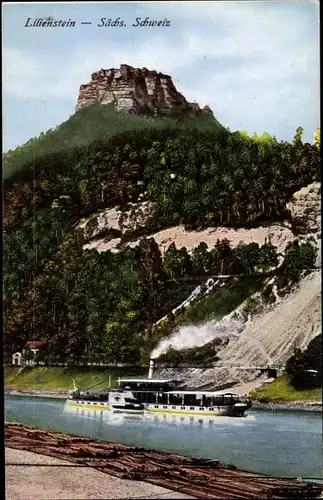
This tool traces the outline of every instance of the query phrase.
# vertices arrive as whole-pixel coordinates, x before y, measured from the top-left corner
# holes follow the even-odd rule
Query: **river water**
[[[49,429],[123,444],[176,453],[188,456],[218,460],[251,471],[285,477],[322,478],[322,417],[320,413],[295,411],[279,411],[249,410],[246,416],[242,418],[217,416],[211,420],[174,416],[159,416],[146,417],[119,415],[110,415],[105,412],[70,408],[66,408],[64,400],[30,397],[9,396],[5,398],[5,418],[7,422],[17,422],[45,429]]]

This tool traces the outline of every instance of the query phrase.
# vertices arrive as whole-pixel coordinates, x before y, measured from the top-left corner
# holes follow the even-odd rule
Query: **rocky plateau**
[[[92,74],[90,82],[80,86],[76,109],[76,113],[87,107],[98,103],[102,105],[114,104],[118,111],[122,110],[131,114],[143,114],[156,117],[170,117],[179,118],[185,116],[191,117],[203,114],[213,115],[212,111],[207,105],[202,108],[196,103],[189,103],[181,93],[179,93],[174,85],[171,77],[160,72],[148,70],[147,68],[135,68],[126,64],[121,64],[119,68],[102,69]]]

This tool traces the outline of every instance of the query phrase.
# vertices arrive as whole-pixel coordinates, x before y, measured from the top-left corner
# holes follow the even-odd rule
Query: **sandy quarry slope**
[[[217,386],[228,382],[243,383],[249,382],[260,374],[254,370],[244,370],[240,367],[264,366],[276,364],[284,365],[287,359],[292,355],[294,347],[306,348],[310,341],[321,332],[321,270],[312,273],[302,280],[299,286],[292,293],[251,320],[245,327],[237,338],[231,338],[230,343],[219,352],[220,363],[228,368],[216,368],[204,370],[188,369],[185,373],[185,384],[197,387],[207,384]],[[177,375],[167,370],[163,370],[163,376],[173,376]]]
[[[231,341],[231,346],[221,353],[222,360],[231,360],[238,359],[244,364],[263,363],[278,364],[285,361],[291,354],[295,345],[304,349],[321,328],[321,271],[311,274],[301,282],[300,287],[280,303],[264,314],[254,318],[252,322],[246,326],[239,339]]]

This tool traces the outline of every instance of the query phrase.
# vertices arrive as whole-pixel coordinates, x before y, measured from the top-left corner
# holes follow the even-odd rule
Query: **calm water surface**
[[[270,411],[250,410],[245,418],[216,417],[212,420],[191,421],[187,416],[184,421],[178,416],[162,416],[146,417],[118,415],[108,415],[101,411],[97,412],[71,408],[66,408],[64,400],[41,398],[9,396],[5,400],[5,421],[17,422],[42,428],[55,430],[124,444],[177,453],[184,455],[218,460],[235,465],[240,468],[266,474],[307,478],[322,478],[322,417],[320,413],[292,411]]]

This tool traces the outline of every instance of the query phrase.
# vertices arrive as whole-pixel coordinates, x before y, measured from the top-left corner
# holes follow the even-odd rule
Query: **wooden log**
[[[117,477],[140,480],[172,489],[199,498],[230,498],[250,499],[254,498],[265,499],[269,498],[276,499],[283,498],[283,492],[293,495],[293,491],[300,498],[317,498],[323,490],[323,485],[313,485],[309,483],[270,477],[245,471],[241,471],[234,466],[228,466],[217,461],[211,461],[182,457],[178,455],[115,444],[49,431],[33,429],[19,425],[6,424],[5,431],[5,445],[17,449],[23,449],[69,461],[79,465],[91,467]]]

